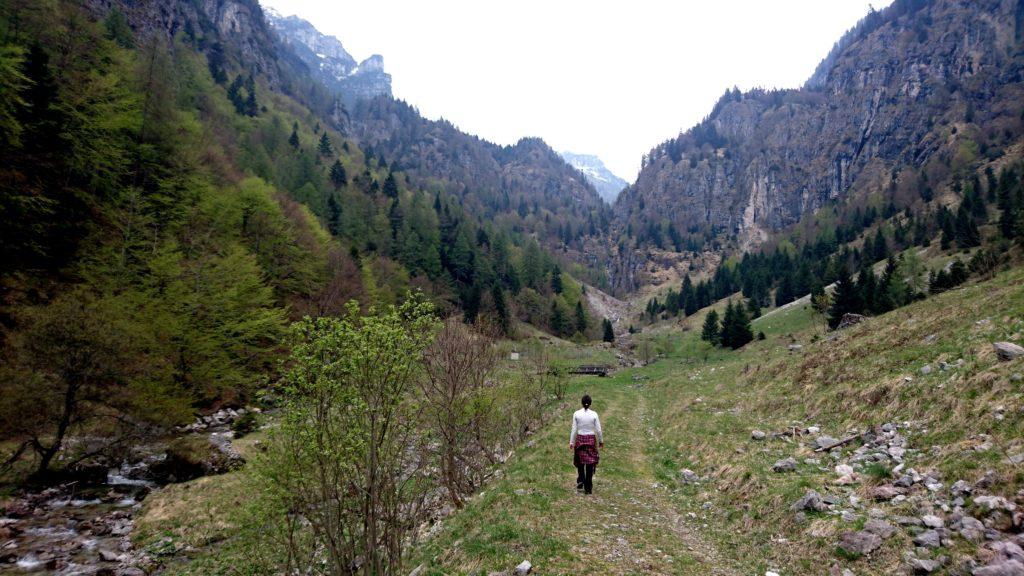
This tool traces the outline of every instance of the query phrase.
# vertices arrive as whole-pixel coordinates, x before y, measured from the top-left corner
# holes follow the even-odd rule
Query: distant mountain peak
[[[391,76],[384,71],[384,63],[382,55],[374,54],[358,63],[336,37],[323,34],[311,23],[297,16],[283,16],[277,11],[267,9],[265,13],[272,28],[310,70],[311,74],[327,86],[341,93],[349,105],[358,100],[372,98],[381,95],[391,96]]]
[[[565,161],[584,174],[586,178],[604,200],[610,204],[614,202],[618,195],[628,184],[625,180],[616,175],[609,170],[598,156],[590,154],[579,154],[568,151],[561,151],[560,154]]]

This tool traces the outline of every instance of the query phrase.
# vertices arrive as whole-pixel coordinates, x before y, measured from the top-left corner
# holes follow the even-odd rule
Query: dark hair
[[[585,409],[589,408],[592,402],[592,400],[590,396],[585,394],[582,398],[581,401],[582,405]]]

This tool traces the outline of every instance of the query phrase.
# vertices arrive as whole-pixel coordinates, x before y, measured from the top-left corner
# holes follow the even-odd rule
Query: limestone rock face
[[[645,156],[637,182],[622,192],[615,208],[618,230],[643,230],[647,222],[670,222],[681,235],[713,233],[735,238],[738,249],[751,249],[765,240],[769,232],[778,231],[840,198],[861,197],[886,187],[895,176],[897,189],[925,166],[955,165],[961,146],[974,146],[978,130],[1012,122],[1024,97],[1021,75],[1021,25],[1017,0],[937,0],[933,2],[900,2],[870,15],[840,41],[803,88],[777,91],[727,91],[703,123],[655,147]],[[634,289],[619,263],[612,264],[618,289]],[[948,171],[931,181],[933,186],[947,185]],[[636,234],[640,247],[649,240]]]

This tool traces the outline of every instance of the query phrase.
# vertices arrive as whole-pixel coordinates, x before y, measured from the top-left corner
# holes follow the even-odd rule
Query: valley
[[[650,149],[634,182],[621,180],[595,155],[558,151],[537,135],[497,144],[395,97],[382,54],[356,58],[318,24],[244,0],[212,2],[109,0],[0,1],[0,574],[113,575],[385,575],[668,574],[1024,576],[1024,0],[895,0],[852,25],[800,88],[727,90],[702,121]],[[570,416],[587,393],[605,428],[593,495],[577,489],[570,448]]]

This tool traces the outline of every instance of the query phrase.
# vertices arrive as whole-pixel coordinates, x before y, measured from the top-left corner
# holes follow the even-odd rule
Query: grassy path
[[[601,413],[606,443],[595,479],[595,493],[588,497],[575,492],[575,476],[567,444],[569,416],[576,405],[567,408],[560,416],[564,421],[549,426],[520,451],[503,478],[490,486],[463,511],[450,519],[443,530],[424,547],[422,560],[432,573],[465,573],[506,569],[525,559],[534,563],[538,574],[731,574],[714,548],[686,526],[671,504],[669,488],[658,482],[651,464],[649,445],[653,437],[647,417],[648,401],[643,388],[635,388],[624,373],[613,379],[588,379],[580,384],[595,398],[593,407]]]

